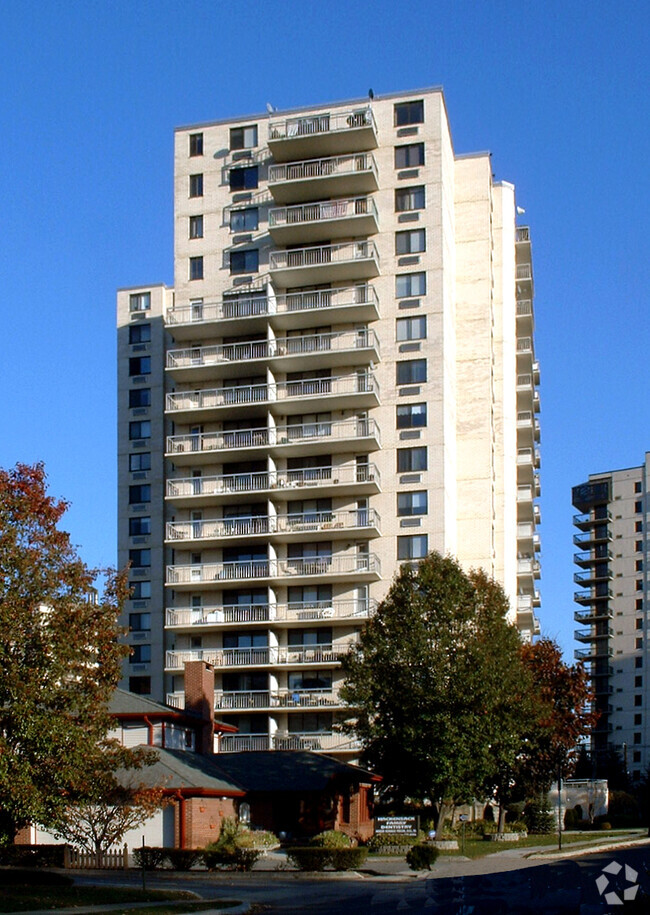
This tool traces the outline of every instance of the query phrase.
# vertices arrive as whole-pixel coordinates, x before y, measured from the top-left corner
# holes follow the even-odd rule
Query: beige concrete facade
[[[173,291],[159,286],[121,292],[117,298],[120,333],[120,562],[135,547],[128,519],[146,513],[151,519],[150,667],[125,676],[149,676],[152,696],[180,703],[184,660],[207,659],[217,668],[216,715],[240,728],[240,736],[222,738],[224,750],[302,747],[354,754],[356,744],[335,731],[341,713],[339,660],[388,589],[399,564],[432,549],[455,554],[466,567],[482,567],[504,585],[524,638],[536,631],[538,462],[537,371],[533,350],[532,275],[528,229],[516,227],[514,188],[493,180],[489,154],[455,157],[441,90],[427,90],[181,128],[175,133],[175,278]],[[130,453],[146,446],[134,444],[129,391],[139,384],[129,335],[138,323],[151,324],[151,503],[132,503]],[[151,291],[150,309],[133,312],[133,295]]]

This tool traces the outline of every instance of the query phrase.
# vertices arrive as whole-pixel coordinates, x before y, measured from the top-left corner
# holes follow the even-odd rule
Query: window
[[[395,147],[395,169],[401,169],[417,167],[423,165],[425,160],[424,153],[424,143],[414,143]]]
[[[412,317],[398,318],[396,322],[396,336],[397,342],[401,342],[419,340],[426,338],[426,316],[416,316]]]
[[[639,540],[635,541],[635,551],[638,552],[642,552],[643,550],[643,542],[642,540]]]
[[[636,523],[635,521],[635,532],[640,533],[638,532],[642,532],[643,528],[643,525],[641,521],[637,521]]]
[[[642,714],[637,712],[634,716],[634,725],[637,726],[641,726],[642,724]]]
[[[635,513],[642,513],[643,509],[643,505],[641,500],[635,502],[635,506],[634,507]]]
[[[151,549],[131,549],[129,552],[129,560],[133,568],[138,568],[149,567],[151,564]]]
[[[643,629],[643,619],[641,618],[635,620],[635,627],[638,631]]]
[[[420,253],[426,251],[426,242],[425,229],[416,229],[414,230],[398,231],[395,235],[395,255],[402,255]]]
[[[151,422],[147,420],[145,421],[135,421],[129,423],[129,440],[143,439],[151,438]]]
[[[414,535],[410,536],[398,536],[397,541],[397,560],[421,559],[426,557],[428,549],[428,540],[427,535]]]
[[[151,306],[151,292],[144,292],[140,293],[131,294],[129,299],[130,303],[130,312],[136,312],[149,310]]]
[[[423,271],[418,273],[404,274],[396,276],[396,298],[403,298],[421,296],[426,294],[426,275]]]
[[[633,743],[636,745],[640,745],[642,741],[642,733],[638,732],[633,734]]]
[[[246,166],[248,167],[232,168],[229,177],[230,191],[254,189],[258,187],[258,166]]]
[[[642,611],[643,609],[643,600],[644,599],[640,598],[635,600],[635,607],[637,611]]]
[[[151,341],[151,324],[135,324],[129,327],[129,344],[139,344],[146,343]]]
[[[423,471],[427,470],[427,447],[421,447],[397,449],[397,469],[398,473],[418,471]]]
[[[402,102],[394,105],[394,126],[398,127],[422,123],[424,120],[424,105],[423,100],[417,100],[415,101]]]
[[[637,707],[642,706],[643,702],[643,696],[641,695],[635,695],[634,698],[634,706]]]
[[[129,390],[129,408],[146,407],[151,405],[151,388],[137,388]]]
[[[189,280],[199,280],[203,279],[203,256],[189,257]]]
[[[131,582],[128,584],[131,589],[131,593],[130,600],[142,600],[151,598],[151,582],[144,580],[143,581]]]
[[[638,573],[639,572],[643,571],[643,561],[641,560],[636,560],[635,565],[635,569]]]
[[[250,249],[242,251],[230,251],[230,271],[231,275],[253,272],[257,272],[259,268],[259,253],[257,249]]]
[[[151,520],[150,516],[140,516],[129,519],[129,536],[148,535],[151,533]]]
[[[129,692],[138,695],[147,695],[151,693],[151,678],[147,676],[133,676],[129,678]]]
[[[203,238],[204,233],[203,228],[203,215],[195,215],[189,217],[189,238],[194,239]]]
[[[642,675],[638,675],[636,676],[635,677],[635,682],[634,684],[635,688],[642,688],[643,686],[643,679]]]
[[[416,403],[418,404],[397,405],[397,429],[404,429],[422,427],[426,427],[427,419],[426,403]]]
[[[395,212],[404,212],[424,209],[425,205],[425,191],[424,186],[412,186],[414,187],[400,188],[396,189],[395,194]]]
[[[257,230],[258,224],[259,211],[257,207],[251,207],[249,208],[231,210],[230,215],[230,229],[232,233],[241,232],[248,232]]]
[[[203,133],[194,133],[189,135],[189,153],[190,157],[199,156],[203,155]]]
[[[427,492],[423,490],[419,491],[398,493],[397,498],[397,512],[398,516],[403,516],[422,515],[427,514],[428,507],[427,504]]]
[[[129,358],[129,376],[136,376],[150,374],[151,370],[151,356],[142,356],[140,357],[133,357]]]
[[[133,485],[129,486],[129,504],[147,503],[151,501],[151,488],[150,484],[144,484],[140,485]]]
[[[202,197],[203,195],[203,173],[199,174],[194,174],[189,176],[189,198]]]
[[[129,455],[129,471],[133,472],[151,470],[151,452],[140,452]]]
[[[143,644],[141,645],[137,645],[131,646],[130,664],[146,663],[150,663],[151,659],[151,645],[147,644]]]
[[[258,135],[257,124],[244,127],[230,128],[230,151],[254,148],[258,143]]]
[[[143,613],[131,613],[129,616],[129,626],[132,631],[149,631],[151,628],[151,615],[148,611]]]
[[[639,591],[643,591],[643,580],[641,579],[637,579],[636,582],[636,590]]]
[[[642,491],[642,484],[640,481],[636,481],[634,485],[634,492],[637,493],[641,493]]]
[[[635,649],[638,650],[642,650],[643,648],[643,639],[642,637],[640,638],[636,638],[635,641]]]
[[[639,669],[643,667],[643,659],[642,657],[638,657],[636,658],[635,659],[635,669]]]
[[[396,381],[397,385],[424,383],[427,379],[427,363],[426,359],[418,359],[416,360],[409,360],[396,363]]]

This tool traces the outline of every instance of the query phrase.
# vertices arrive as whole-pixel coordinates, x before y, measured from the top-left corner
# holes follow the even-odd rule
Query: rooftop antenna
[[[374,99],[374,92],[372,88],[370,88],[368,92],[368,95],[370,100]]]

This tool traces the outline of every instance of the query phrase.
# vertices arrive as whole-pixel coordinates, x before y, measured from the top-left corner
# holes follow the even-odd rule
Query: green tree
[[[433,552],[417,566],[402,565],[387,596],[343,662],[346,681],[342,695],[357,717],[347,725],[355,730],[362,742],[364,762],[383,776],[385,789],[398,803],[407,799],[437,805],[443,824],[446,805],[480,795],[505,767],[514,765],[526,724],[530,679],[521,659],[521,642],[515,627],[507,623],[508,601],[501,587],[481,571],[464,572],[456,560]]]
[[[44,466],[18,464],[13,470],[0,470],[0,839],[11,840],[18,828],[32,820],[48,827],[84,786],[85,774],[110,725],[106,704],[118,681],[122,660],[128,649],[118,642],[120,608],[128,592],[124,574],[107,573],[104,595],[98,600],[95,589],[96,573],[86,567],[71,544],[68,534],[57,527],[68,505],[48,495]]]

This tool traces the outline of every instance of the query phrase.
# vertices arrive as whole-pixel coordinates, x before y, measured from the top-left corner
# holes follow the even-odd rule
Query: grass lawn
[[[465,856],[471,858],[478,858],[510,849],[531,847],[548,846],[550,851],[558,848],[558,838],[556,833],[549,835],[530,835],[514,843],[501,843],[467,838],[465,842]],[[648,834],[646,830],[610,830],[606,831],[588,831],[577,833],[562,833],[562,849],[571,846],[588,846],[608,843],[612,841],[640,838]],[[461,855],[460,847],[458,851],[441,851],[441,855]]]
[[[96,905],[115,904],[114,915],[123,912],[133,915],[161,915],[177,912],[200,911],[215,907],[215,901],[196,901],[196,895],[179,891],[147,891],[125,888],[81,886],[77,887],[41,886],[7,886],[0,889],[0,912],[12,912],[72,907],[89,908]],[[153,902],[159,901],[161,905],[124,909],[120,907],[123,903]],[[237,906],[239,901],[227,900],[219,900],[218,907],[225,908]]]

